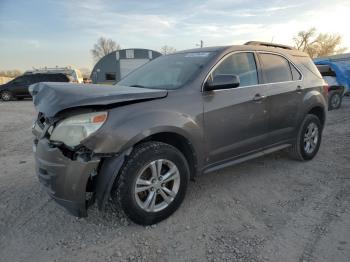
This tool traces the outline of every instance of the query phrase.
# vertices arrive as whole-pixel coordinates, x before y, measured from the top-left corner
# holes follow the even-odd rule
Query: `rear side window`
[[[260,53],[260,57],[263,67],[266,83],[273,83],[291,81],[292,79],[292,74],[290,68],[289,61],[284,58],[284,57],[277,55],[274,54]]]
[[[68,76],[67,76],[63,74],[56,74],[52,76],[52,81],[59,82],[68,82],[69,80]]]
[[[257,69],[255,59],[253,53],[237,53],[229,56],[216,68],[212,74],[212,78],[220,74],[227,74],[238,75],[240,79],[240,87],[258,84],[258,80]]]

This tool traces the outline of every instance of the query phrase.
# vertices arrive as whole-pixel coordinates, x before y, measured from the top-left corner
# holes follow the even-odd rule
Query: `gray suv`
[[[96,201],[99,209],[103,210],[107,202],[120,208],[134,222],[145,225],[157,223],[171,215],[180,205],[184,198],[189,181],[202,174],[214,171],[282,149],[288,149],[292,157],[302,161],[312,159],[318,152],[326,116],[327,94],[326,84],[310,58],[305,54],[286,46],[259,42],[250,42],[245,45],[203,48],[183,51],[160,57],[144,65],[124,78],[116,86],[96,85],[75,85],[60,83],[39,83],[29,87],[39,114],[33,127],[36,170],[40,181],[46,187],[48,194],[72,214],[76,216],[86,216],[88,206]]]

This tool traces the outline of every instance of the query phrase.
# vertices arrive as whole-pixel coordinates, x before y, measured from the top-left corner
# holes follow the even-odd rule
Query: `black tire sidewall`
[[[144,150],[140,147],[135,150],[134,154],[135,156],[131,155],[130,158],[121,172],[120,176],[123,176],[123,183],[119,185],[117,195],[119,203],[126,214],[130,219],[139,224],[147,225],[156,223],[170,216],[181,204],[185,196],[189,179],[189,168],[186,159],[179,150],[167,144],[161,143],[156,143],[154,147],[150,146],[147,142],[144,146],[148,146],[148,149]],[[136,201],[134,193],[134,189],[137,177],[140,171],[148,164],[157,159],[166,159],[171,161],[176,165],[179,170],[180,176],[180,185],[179,190],[174,200],[164,209],[158,212],[148,212],[139,207]],[[143,150],[141,153],[137,152],[139,150]]]
[[[307,115],[304,120],[299,133],[299,142],[300,152],[304,160],[310,160],[314,158],[318,151],[320,147],[322,135],[322,126],[320,121],[319,118],[314,115]],[[315,123],[317,125],[318,129],[318,141],[315,150],[311,153],[307,153],[304,148],[304,135],[306,131],[307,128],[311,122]]]

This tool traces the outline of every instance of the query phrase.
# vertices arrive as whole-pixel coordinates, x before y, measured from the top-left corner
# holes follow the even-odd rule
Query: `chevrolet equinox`
[[[189,181],[199,175],[217,170],[282,149],[287,149],[294,159],[304,161],[312,159],[318,153],[327,110],[327,86],[312,60],[304,53],[287,46],[260,42],[249,42],[245,45],[203,48],[183,51],[160,57],[142,66],[131,73],[114,86],[100,85],[82,85],[63,83],[39,83],[31,86],[30,90],[38,115],[32,129],[35,136],[33,147],[35,154],[37,175],[51,197],[73,215],[82,217],[87,215],[87,207],[96,201],[99,209],[103,210],[106,204],[115,205],[136,223],[146,225],[157,223],[171,215],[183,201]]]

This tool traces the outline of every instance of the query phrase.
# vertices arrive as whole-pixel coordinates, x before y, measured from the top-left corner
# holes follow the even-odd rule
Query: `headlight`
[[[78,115],[65,119],[58,123],[58,124],[54,129],[51,135],[50,140],[63,142],[65,144],[72,147],[78,145],[83,140],[99,129],[107,119],[107,112],[97,112],[91,113]]]

